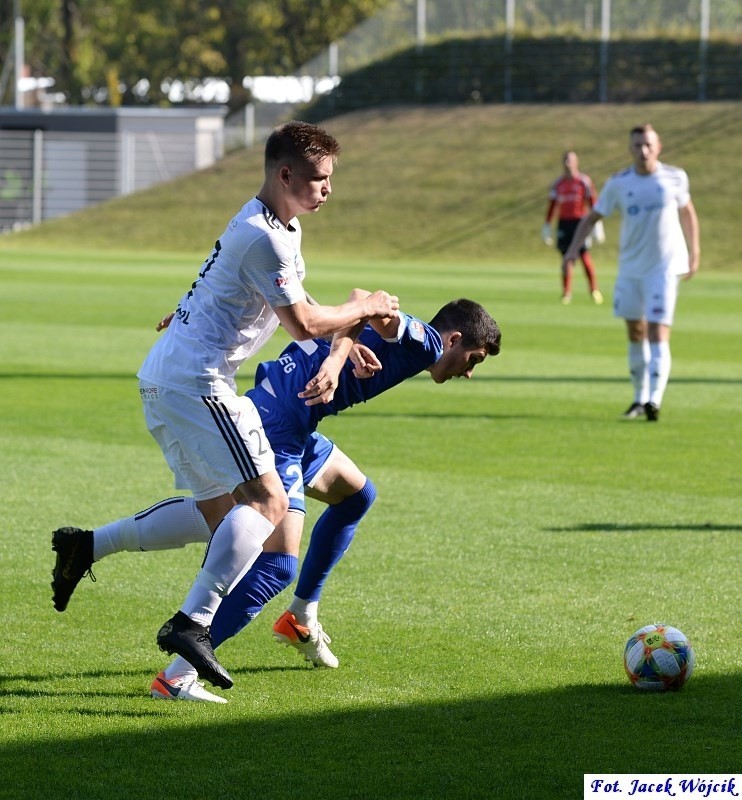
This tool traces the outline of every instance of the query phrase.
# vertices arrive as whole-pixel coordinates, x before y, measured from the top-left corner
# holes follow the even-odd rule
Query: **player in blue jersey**
[[[295,580],[304,519],[305,493],[329,505],[314,527],[291,605],[272,626],[275,639],[296,648],[307,660],[320,667],[337,667],[339,662],[327,645],[331,642],[318,619],[318,604],[326,578],[351,544],[357,526],[377,496],[374,485],[349,458],[315,428],[323,418],[370,399],[426,369],[437,384],[455,377],[471,378],[472,370],[488,356],[499,353],[501,331],[481,305],[461,298],[444,306],[429,323],[401,313],[387,320],[374,320],[361,332],[358,341],[376,355],[383,369],[362,380],[350,362],[343,367],[334,396],[328,403],[304,402],[306,381],[317,372],[330,350],[327,342],[320,340],[290,344],[276,360],[259,365],[256,377],[256,387],[248,392],[260,414],[276,456],[276,466],[289,496],[289,513],[274,531],[254,565],[222,603],[212,623],[211,634],[215,647],[241,630],[260,612],[265,604]],[[224,699],[197,687],[195,669],[179,656],[151,684],[152,697],[220,702]]]
[[[288,504],[259,415],[249,398],[236,394],[236,371],[265,344],[279,324],[298,340],[334,334],[374,317],[385,318],[399,307],[397,298],[383,291],[337,306],[318,305],[303,289],[306,267],[301,251],[302,231],[298,216],[317,212],[329,199],[339,143],[322,128],[296,120],[277,127],[266,140],[263,183],[259,191],[230,219],[187,292],[180,297],[173,323],[150,350],[138,371],[139,392],[147,428],[158,444],[179,488],[191,490],[199,514],[181,515],[182,507],[165,502],[152,507],[149,515],[165,527],[200,527],[213,534],[202,566],[178,611],[160,627],[156,640],[161,650],[187,656],[206,680],[228,689],[233,679],[214,656],[208,629],[222,599],[249,569],[271,532],[287,511]],[[57,553],[52,575],[53,602],[57,611],[64,611],[74,590],[98,557],[90,531],[66,525],[52,533],[52,549]],[[311,380],[314,391],[321,396],[332,388],[344,356],[326,362],[332,366]],[[129,517],[109,523],[116,528],[131,526]]]
[[[494,320],[478,303],[459,299],[444,306],[429,324],[400,312],[385,320],[375,320],[359,334],[359,348],[376,355],[383,368],[377,372],[347,363],[340,372],[334,395],[321,404],[307,388],[307,378],[321,372],[331,346],[323,339],[290,344],[276,360],[258,365],[255,388],[247,392],[258,410],[275,455],[276,467],[289,497],[289,512],[271,535],[251,569],[222,602],[210,630],[215,645],[236,634],[276,595],[293,582],[297,571],[299,546],[303,530],[305,494],[329,505],[314,527],[292,603],[273,628],[276,638],[294,646],[317,666],[337,667],[337,660],[327,646],[329,640],[317,618],[318,602],[326,577],[350,544],[356,527],[375,499],[374,485],[334,443],[315,430],[321,419],[379,394],[426,369],[437,384],[455,377],[470,377],[475,366],[500,350],[500,331]],[[204,526],[195,524],[200,514],[191,497],[175,497],[163,502],[181,507],[180,517],[193,516],[193,526],[163,527],[162,516],[152,513],[159,505],[133,516],[130,525],[116,529],[106,527],[93,531],[96,559],[124,550],[136,552],[180,547],[193,542],[205,542]],[[167,669],[159,673],[151,685],[151,694],[157,698],[225,702],[223,698],[204,690],[189,662],[178,656]]]

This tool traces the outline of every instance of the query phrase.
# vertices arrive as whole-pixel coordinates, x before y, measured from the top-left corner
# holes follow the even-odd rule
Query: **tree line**
[[[0,60],[13,59],[14,18],[18,9],[25,22],[25,61],[33,77],[54,77],[56,91],[62,92],[72,105],[101,102],[114,106],[141,103],[160,105],[167,104],[166,85],[174,80],[196,80],[216,76],[226,79],[230,86],[230,106],[237,109],[249,101],[249,92],[242,87],[243,76],[291,74],[326,47],[389,2],[386,0],[201,0],[60,0],[0,0]]]

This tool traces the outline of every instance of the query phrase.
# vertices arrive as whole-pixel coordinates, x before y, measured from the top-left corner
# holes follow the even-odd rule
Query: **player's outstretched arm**
[[[385,318],[391,316],[399,307],[398,298],[382,290],[378,290],[363,297],[352,299],[339,306],[327,306],[319,305],[303,300],[289,306],[273,307],[275,312],[283,326],[293,338],[300,341],[329,335],[346,329],[372,318]]]
[[[398,310],[386,317],[378,317],[369,319],[368,323],[382,338],[391,339],[397,336],[400,322],[400,318]],[[358,298],[363,296],[369,297],[371,293],[361,289],[354,289],[350,296]]]
[[[698,270],[700,263],[700,228],[696,211],[692,202],[690,200],[687,205],[679,209],[679,216],[681,225],[688,250],[689,256],[689,270],[684,279],[690,279]]]
[[[340,373],[347,359],[350,358],[354,365],[354,374],[356,378],[368,378],[383,368],[375,352],[355,341],[368,320],[364,319],[357,324],[334,334],[329,354],[317,374],[307,384],[299,396],[305,400],[307,406],[330,402],[334,396],[334,392],[337,387]],[[373,295],[369,291],[355,288],[351,293],[348,302],[363,302]],[[377,319],[371,321],[376,327],[389,318]]]
[[[330,347],[330,351],[317,373],[306,385],[304,389],[298,396],[306,401],[307,406],[331,402],[339,382],[340,373],[365,323],[361,322],[349,328],[334,334]]]
[[[353,375],[359,379],[366,379],[371,377],[382,369],[382,365],[376,354],[369,348],[355,340],[348,356],[354,365]],[[391,317],[375,318],[367,321],[381,336],[395,336],[396,330],[392,333],[388,332],[390,323],[398,324],[398,315],[396,311]],[[351,299],[363,299],[370,296],[371,292],[361,289],[354,289],[351,293]]]
[[[552,233],[552,227],[550,222],[544,222],[541,229],[541,237],[544,243],[548,246],[550,246],[554,244]]]
[[[563,264],[576,261],[579,256],[579,252],[587,237],[597,222],[602,219],[602,215],[593,208],[587,215],[582,218],[575,231],[573,237],[569,246],[563,257]]]

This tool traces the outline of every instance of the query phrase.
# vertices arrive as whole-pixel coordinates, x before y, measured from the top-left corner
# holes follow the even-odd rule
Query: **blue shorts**
[[[270,394],[259,386],[247,393],[254,403],[262,419],[265,433],[273,451],[276,469],[281,479],[289,499],[289,510],[305,514],[305,502],[304,485],[311,487],[327,467],[332,456],[335,446],[331,440],[316,431],[309,432],[286,413],[285,407]]]
[[[298,453],[287,450],[282,450],[279,442],[275,455],[276,469],[286,490],[289,500],[289,510],[305,514],[305,501],[304,486],[312,487],[317,478],[323,473],[332,456],[335,446],[333,442],[323,435],[314,431],[309,437],[302,452]]]

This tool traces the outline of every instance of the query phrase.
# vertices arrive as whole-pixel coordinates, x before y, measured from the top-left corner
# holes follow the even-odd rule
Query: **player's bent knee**
[[[285,516],[289,507],[288,497],[277,473],[269,473],[257,479],[246,482],[235,488],[233,495],[236,502],[250,506],[274,525],[278,525]]]
[[[289,508],[289,502],[285,492],[279,495],[272,495],[264,502],[253,506],[275,526],[276,526],[283,520],[287,513]]]
[[[362,498],[363,506],[363,514],[367,513],[376,499],[377,495],[377,491],[374,483],[373,483],[369,477],[358,495]]]
[[[231,495],[226,494],[218,497],[205,500],[200,500],[196,501],[196,505],[201,514],[204,518],[212,533],[221,521],[228,514],[235,502]]]

